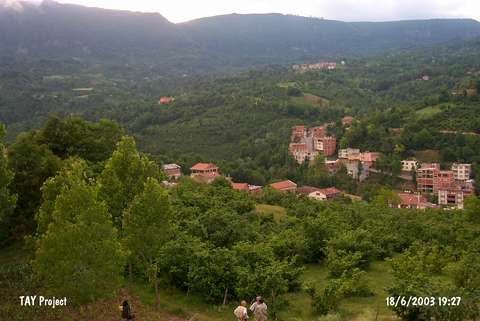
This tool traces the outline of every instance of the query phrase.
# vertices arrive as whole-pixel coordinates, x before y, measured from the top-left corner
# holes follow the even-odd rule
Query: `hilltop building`
[[[237,190],[251,193],[255,193],[260,192],[262,187],[261,186],[251,185],[247,183],[239,183],[231,182],[231,185],[234,190]]]
[[[402,171],[408,172],[412,172],[412,171],[417,169],[419,166],[420,165],[418,161],[414,160],[403,160],[401,161],[402,167]]]
[[[211,163],[198,163],[196,164],[190,168],[191,174],[190,173],[191,178],[197,181],[206,183],[210,183],[216,178],[220,176],[219,169],[215,164]]]
[[[463,209],[463,205],[465,196],[466,196],[464,192],[460,189],[455,189],[454,188],[450,189],[438,190],[438,204],[443,206],[454,207],[461,209]]]
[[[163,96],[161,97],[160,97],[159,101],[159,105],[167,105],[174,101],[176,99],[173,97],[167,96]]]
[[[332,70],[336,69],[338,63],[334,62],[318,62],[320,63],[308,64],[300,64],[294,65],[292,66],[293,70],[297,71],[301,71],[322,70]]]
[[[307,161],[308,162],[312,161],[321,152],[327,157],[335,154],[336,146],[336,138],[331,136],[327,136],[328,125],[313,127],[309,129],[302,125],[300,126],[294,126],[292,129],[291,141],[289,148],[290,153],[297,163],[302,164]]]
[[[342,118],[342,125],[345,127],[349,127],[355,122],[355,118],[351,116],[346,116]]]
[[[454,163],[451,168],[451,170],[441,170],[440,164],[436,163],[431,164],[426,163],[416,170],[417,178],[417,191],[424,193],[434,193],[438,198],[438,204],[444,206],[462,208],[465,197],[473,194],[475,189],[474,185],[474,181],[470,179],[471,171],[471,164],[462,164]]]
[[[341,195],[341,191],[333,187],[329,188],[323,188],[323,189],[310,186],[303,186],[298,188],[297,189],[297,193],[303,195],[304,195],[315,200],[323,201],[332,200],[336,198],[340,195]]]
[[[451,168],[453,172],[454,175],[454,179],[458,181],[465,181],[470,179],[471,173],[472,172],[471,168],[471,164],[464,164],[454,163]]]
[[[270,184],[270,188],[271,187],[276,190],[282,192],[290,192],[295,193],[297,189],[297,184],[289,180],[284,180],[286,181],[282,181]]]
[[[399,198],[400,202],[397,206],[398,208],[417,209],[422,209],[433,208],[436,206],[433,204],[428,202],[426,198],[419,193],[418,194],[402,193],[398,193]]]
[[[374,164],[381,154],[376,152],[362,152],[358,149],[350,148],[345,149],[340,149],[338,155],[340,160],[347,170],[347,173],[355,179],[362,181],[368,177],[370,169]]]
[[[170,180],[178,180],[182,175],[180,166],[176,164],[166,164],[162,166],[162,168],[163,170],[169,181]]]

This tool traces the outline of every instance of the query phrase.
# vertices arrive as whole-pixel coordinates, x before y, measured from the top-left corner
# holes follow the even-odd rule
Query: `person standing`
[[[248,319],[248,317],[247,302],[243,300],[239,303],[241,304],[234,310],[235,317],[236,316],[238,321],[247,321]]]
[[[127,300],[124,300],[121,306],[121,315],[122,321],[132,321],[133,319],[133,315],[131,311],[131,308]]]
[[[256,321],[267,321],[268,317],[268,310],[267,306],[264,302],[262,297],[261,296],[257,296],[255,302],[251,305],[250,309],[253,313]]]

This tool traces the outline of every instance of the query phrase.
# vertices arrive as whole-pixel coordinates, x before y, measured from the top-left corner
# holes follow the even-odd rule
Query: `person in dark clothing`
[[[121,306],[121,315],[122,321],[132,321],[133,319],[133,317],[130,306],[127,300],[124,300]]]

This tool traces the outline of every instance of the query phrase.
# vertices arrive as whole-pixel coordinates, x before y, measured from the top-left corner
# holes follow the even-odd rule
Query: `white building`
[[[459,209],[463,209],[464,205],[464,195],[463,191],[459,190],[439,190],[438,193],[438,204],[443,206],[454,207],[458,208]]]
[[[465,181],[470,179],[471,171],[471,164],[464,164],[454,163],[451,168],[454,173],[454,179],[457,180],[461,181]]]
[[[350,148],[346,148],[348,149],[340,149],[338,153],[338,157],[341,158],[349,158],[349,156],[357,154],[360,154],[360,150],[358,149]]]
[[[417,169],[419,166],[419,162],[415,160],[402,160],[401,162],[402,166],[402,170],[408,172],[410,172]]]

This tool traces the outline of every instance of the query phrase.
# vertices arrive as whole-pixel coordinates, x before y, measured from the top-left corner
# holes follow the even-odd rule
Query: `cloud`
[[[38,5],[42,1],[40,0],[30,0],[26,1],[16,0],[0,0],[0,8],[5,8],[9,10],[14,10],[20,12],[21,12],[25,9],[25,5],[33,4],[34,5]]]
[[[106,8],[123,9],[138,11],[159,12],[173,22],[179,22],[207,16],[232,13],[268,13],[275,12],[320,17],[349,21],[375,21],[434,18],[472,18],[480,20],[480,0],[474,0],[294,0],[164,0],[57,0],[59,1]]]
[[[375,0],[364,0],[360,1],[350,0],[342,0],[332,1],[316,0],[318,10],[317,12],[328,18],[351,21],[367,20],[371,21],[392,20],[418,19],[433,18],[463,18],[472,17],[472,13],[480,14],[480,5],[477,0],[385,0],[381,1]]]

